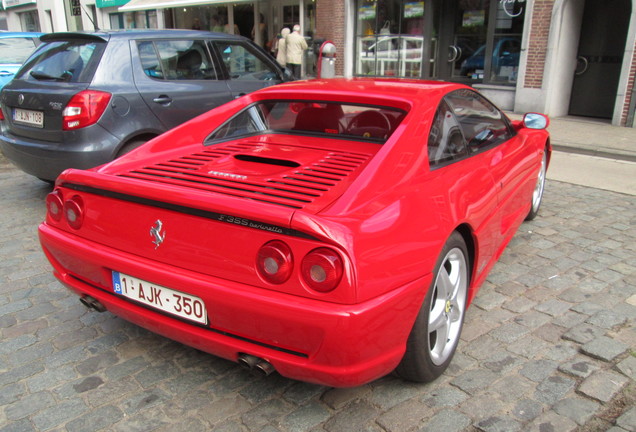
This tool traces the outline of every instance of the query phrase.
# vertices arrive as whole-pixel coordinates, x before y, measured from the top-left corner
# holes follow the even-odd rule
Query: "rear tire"
[[[116,158],[118,158],[131,151],[139,147],[147,142],[148,141],[142,140],[132,140],[121,147],[116,156]]]
[[[408,339],[405,355],[395,371],[397,375],[407,380],[418,382],[431,382],[442,374],[450,364],[459,341],[465,315],[470,274],[468,254],[466,244],[460,233],[454,232],[449,238],[438,259],[433,276],[433,282],[426,295]]]
[[[54,186],[55,185],[55,181],[54,180],[50,180],[38,177],[38,179],[50,185],[50,186]]]

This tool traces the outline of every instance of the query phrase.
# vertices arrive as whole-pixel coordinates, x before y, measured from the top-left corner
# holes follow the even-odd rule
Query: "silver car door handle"
[[[161,95],[153,99],[153,102],[160,104],[169,104],[172,102],[172,98],[169,98],[171,97],[165,95]]]
[[[10,76],[14,74],[8,71],[0,71],[0,76]]]

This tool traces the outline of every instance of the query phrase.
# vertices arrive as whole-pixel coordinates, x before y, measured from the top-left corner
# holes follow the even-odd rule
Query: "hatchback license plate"
[[[207,314],[204,303],[200,298],[177,291],[137,278],[113,270],[112,275],[114,292],[118,294],[144,304],[151,307],[176,316],[202,324],[207,324]]]
[[[14,122],[19,123],[25,124],[41,128],[44,126],[44,117],[43,112],[39,111],[27,110],[15,108],[13,112],[13,118]]]

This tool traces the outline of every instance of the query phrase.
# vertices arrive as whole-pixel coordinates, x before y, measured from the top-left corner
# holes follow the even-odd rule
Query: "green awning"
[[[128,3],[131,0],[96,0],[96,7],[98,8],[113,7],[117,7],[122,6]]]
[[[37,0],[3,0],[2,3],[3,9],[6,10],[12,7],[15,7],[29,5],[35,5],[37,2]]]
[[[120,12],[136,11],[154,9],[172,8],[190,6],[200,6],[224,4],[230,4],[250,2],[254,2],[256,0],[176,0],[131,0],[129,4],[119,9]]]

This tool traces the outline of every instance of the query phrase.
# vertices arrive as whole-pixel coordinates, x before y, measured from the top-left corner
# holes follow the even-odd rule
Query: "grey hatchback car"
[[[141,30],[137,31],[103,31],[91,33],[51,33],[41,37],[41,44],[0,94],[0,146],[4,155],[22,170],[43,180],[52,181],[65,169],[70,167],[85,169],[103,164],[135,148],[165,131],[213,108],[252,91],[291,79],[280,66],[260,48],[246,38],[218,33],[184,30]]]

